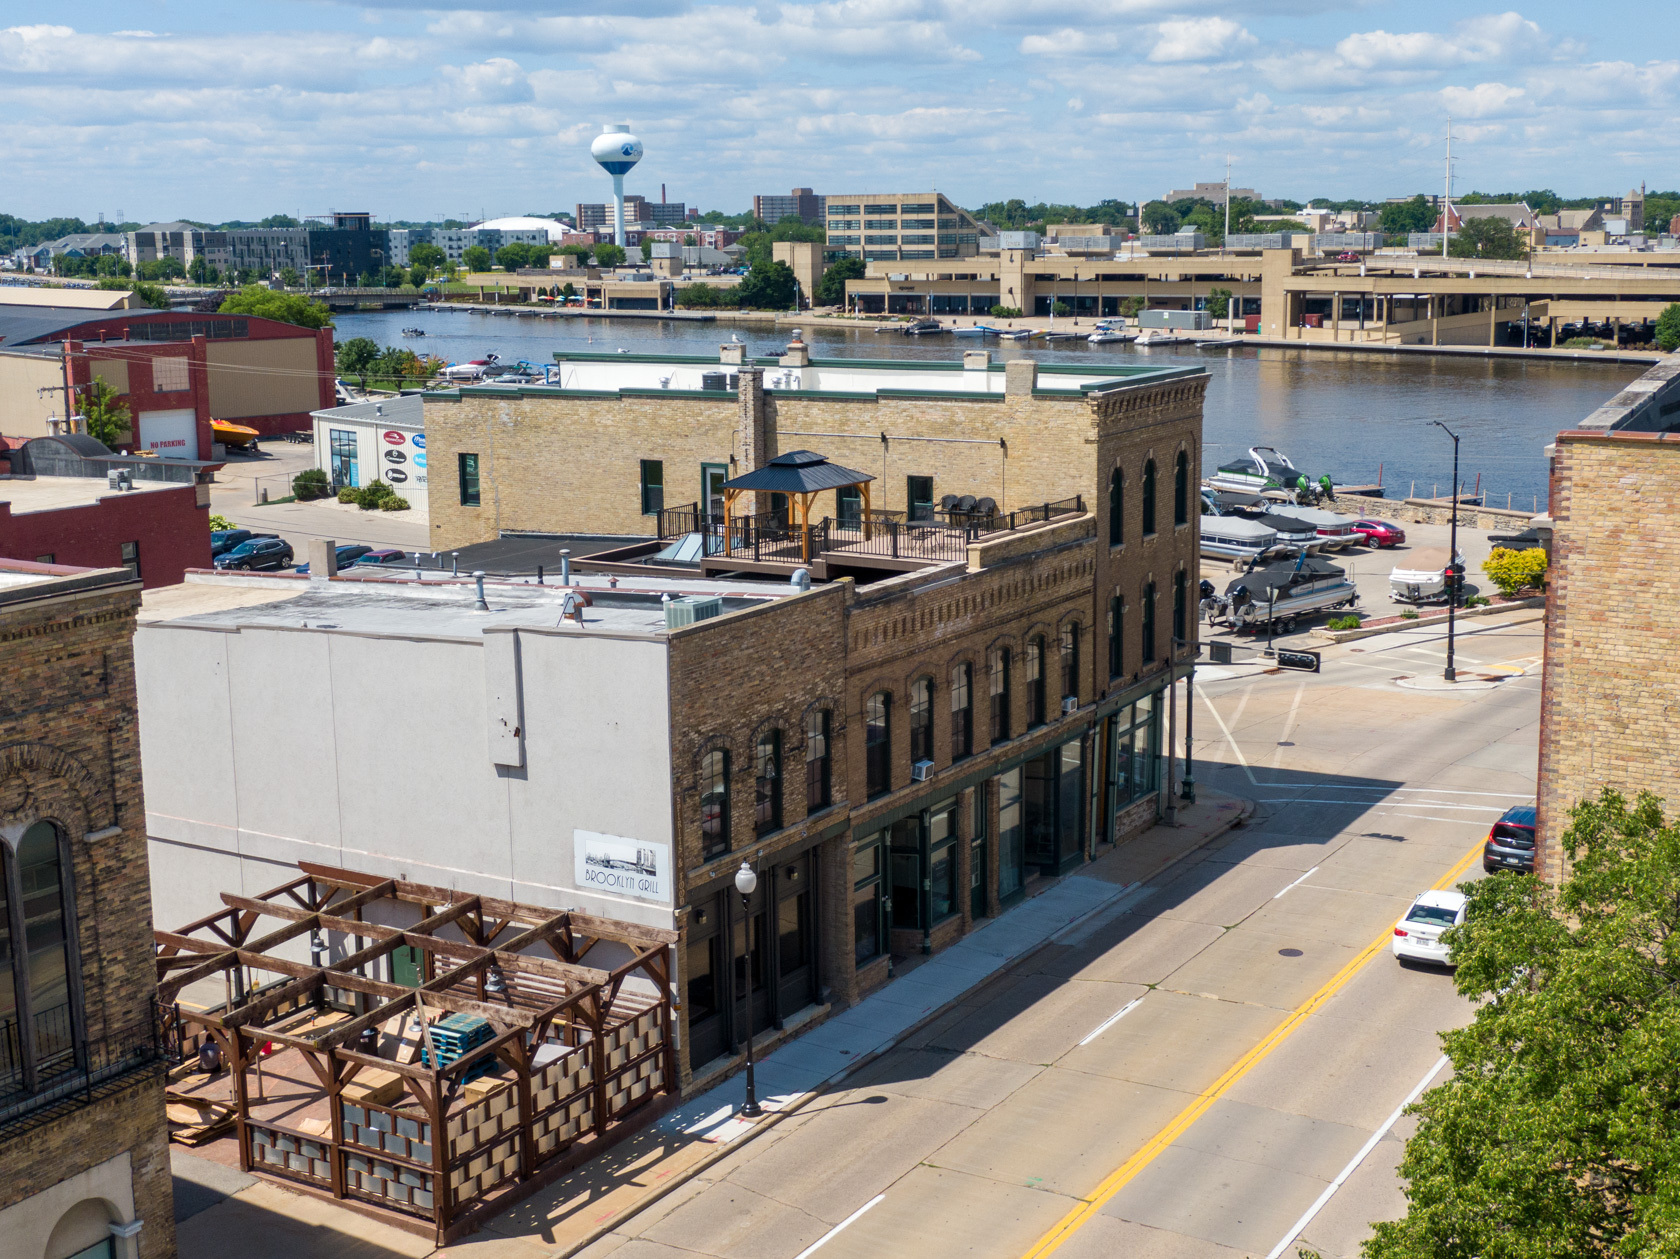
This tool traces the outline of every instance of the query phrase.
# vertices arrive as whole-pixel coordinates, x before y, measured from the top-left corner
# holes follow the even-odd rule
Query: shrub
[[[400,511],[409,509],[411,504],[405,499],[393,493],[383,498],[379,503],[379,510],[386,511]]]
[[[1472,596],[1467,601],[1467,607],[1491,606],[1491,599],[1484,596]]]
[[[1012,319],[1023,317],[1021,308],[1005,306],[1000,304],[992,306],[989,313],[992,318]]]
[[[337,501],[346,504],[353,504],[358,502],[361,491],[356,488],[347,486],[340,489],[337,493]]]
[[[363,510],[372,510],[378,508],[383,500],[395,494],[392,488],[381,480],[376,479],[358,491],[354,501]]]
[[[1605,349],[1605,342],[1595,338],[1582,336],[1575,336],[1561,342],[1558,348],[1596,349]]]
[[[1542,585],[1549,559],[1541,547],[1518,551],[1505,548],[1495,548],[1483,565],[1483,570],[1504,596],[1511,597],[1525,587]]]
[[[1327,622],[1327,628],[1333,631],[1358,629],[1362,623],[1362,617],[1356,613],[1332,618]]]
[[[212,532],[225,531],[237,528],[234,524],[224,516],[217,514],[212,514],[209,518],[209,528]]]
[[[300,472],[293,478],[292,487],[294,497],[300,501],[308,501],[324,497],[330,492],[330,480],[325,472],[317,468],[310,468]]]
[[[1407,608],[1400,613],[1400,617],[1407,620],[1418,619],[1419,614],[1416,609]]]

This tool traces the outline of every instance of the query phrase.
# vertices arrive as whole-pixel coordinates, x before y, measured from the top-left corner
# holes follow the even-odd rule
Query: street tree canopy
[[[754,266],[735,289],[741,305],[759,309],[782,310],[790,309],[795,304],[796,282],[793,271],[785,263],[773,261],[765,265]]]
[[[1408,200],[1396,203],[1385,204],[1379,213],[1379,227],[1382,232],[1390,234],[1428,233],[1434,227],[1438,213],[1421,193]]]
[[[844,257],[837,260],[828,267],[818,284],[815,299],[815,305],[841,306],[845,303],[846,284],[848,280],[863,278],[866,272],[865,264],[860,258]]]
[[[469,272],[484,272],[490,270],[492,263],[491,254],[487,248],[475,245],[464,249],[462,256],[462,263]]]
[[[1680,348],[1680,303],[1672,303],[1664,309],[1657,319],[1655,327],[1655,337],[1659,348],[1666,352],[1672,352]]]
[[[1415,1105],[1422,1119],[1399,1170],[1408,1183],[1406,1217],[1378,1224],[1364,1248],[1365,1259],[1551,1259],[1568,1256],[1680,1257],[1680,822],[1665,821],[1658,799],[1643,792],[1632,805],[1609,789],[1572,809],[1563,845],[1573,864],[1560,888],[1507,872],[1466,886],[1470,899],[1466,924],[1449,932],[1459,993],[1480,1003],[1472,1025],[1442,1035],[1454,1074]]]
[[[302,295],[272,290],[262,286],[250,285],[227,297],[219,307],[219,313],[244,315],[265,318],[309,328],[320,328],[330,326],[332,321],[331,311],[325,304]]]

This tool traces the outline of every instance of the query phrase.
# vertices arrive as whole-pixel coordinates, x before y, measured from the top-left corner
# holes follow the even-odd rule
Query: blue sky
[[[1229,154],[1233,183],[1272,196],[1385,197],[1441,187],[1446,117],[1455,118],[1456,190],[1551,187],[1569,196],[1680,185],[1680,33],[1649,6],[1615,22],[1602,9],[1554,0],[1517,9],[1430,0],[1407,4],[1296,0],[846,0],[734,4],[692,0],[584,0],[441,9],[328,0],[67,2],[49,6],[10,5],[0,37],[0,104],[8,123],[4,211],[15,214],[217,219],[366,208],[382,218],[464,218],[560,209],[605,198],[609,182],[587,158],[588,141],[604,121],[629,120],[648,151],[626,190],[729,211],[797,184],[833,192],[937,188],[967,206],[1009,196],[1080,203],[1144,199],[1220,174]]]

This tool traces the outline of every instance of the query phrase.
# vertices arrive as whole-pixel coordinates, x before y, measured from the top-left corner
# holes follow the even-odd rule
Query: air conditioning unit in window
[[[934,761],[924,758],[913,763],[912,768],[912,780],[918,782],[927,780],[934,769]]]
[[[1063,696],[1061,710],[1064,715],[1076,712],[1079,707],[1079,701],[1077,696],[1071,695]]]

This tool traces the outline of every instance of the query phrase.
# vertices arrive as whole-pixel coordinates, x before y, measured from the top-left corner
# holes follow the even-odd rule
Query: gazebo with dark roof
[[[809,518],[811,501],[821,492],[855,487],[861,491],[864,522],[871,520],[869,483],[875,479],[870,475],[833,464],[824,455],[800,449],[776,456],[764,466],[725,482],[723,486],[725,510],[725,535],[727,540],[735,500],[741,493],[760,492],[785,494],[798,503],[803,559],[810,560]]]

